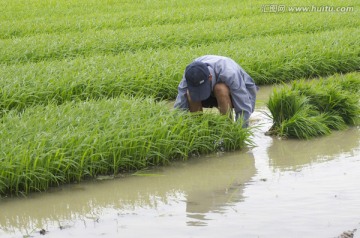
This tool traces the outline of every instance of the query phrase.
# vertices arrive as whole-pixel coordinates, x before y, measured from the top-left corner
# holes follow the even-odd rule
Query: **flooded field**
[[[318,237],[347,237],[344,232],[348,232],[350,237],[360,237],[360,127],[355,127],[333,133],[328,136],[305,141],[295,140],[284,140],[264,135],[271,125],[271,121],[264,115],[264,103],[271,89],[264,87],[259,93],[257,110],[252,116],[252,125],[257,127],[254,136],[255,147],[235,152],[213,154],[183,162],[174,163],[170,166],[138,172],[134,175],[110,180],[106,178],[84,183],[65,186],[42,193],[33,194],[26,198],[7,198],[0,201],[0,237],[145,237]]]

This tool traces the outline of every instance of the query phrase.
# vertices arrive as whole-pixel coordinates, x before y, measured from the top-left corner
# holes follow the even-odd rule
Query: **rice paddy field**
[[[303,1],[285,0],[281,2],[240,0],[182,0],[103,0],[0,0],[0,135],[0,237],[137,237],[274,237],[359,237],[360,225],[359,206],[360,130],[360,2],[355,0]],[[184,69],[193,59],[206,54],[229,56],[240,64],[260,88],[254,113],[247,129],[212,111],[196,114],[174,110],[172,106]]]
[[[140,170],[150,166],[165,165],[174,160],[185,160],[192,156],[222,151],[238,150],[254,144],[251,138],[253,128],[243,129],[241,123],[231,123],[225,118],[216,114],[193,115],[173,110],[168,105],[176,98],[178,84],[185,68],[194,58],[206,54],[213,54],[231,57],[243,67],[259,86],[292,83],[291,87],[281,92],[286,96],[295,97],[294,103],[305,110],[296,114],[302,121],[277,119],[281,112],[275,102],[280,96],[275,92],[268,104],[274,120],[272,133],[285,137],[309,138],[357,124],[359,118],[360,42],[360,2],[352,0],[344,1],[320,1],[302,1],[301,5],[309,8],[292,8],[299,5],[297,1],[286,0],[279,4],[266,1],[207,1],[199,0],[171,1],[153,0],[143,1],[109,0],[105,1],[85,0],[66,1],[38,0],[0,0],[2,11],[0,19],[0,196],[27,194],[34,191],[45,191],[50,187],[84,180],[102,175],[115,175],[119,173]],[[326,111],[314,112],[315,108],[323,108],[335,95],[340,96],[334,107],[342,102],[350,107],[339,115]],[[316,125],[314,132],[301,122],[305,119],[310,122],[327,121],[326,126]],[[329,77],[336,82],[349,80],[350,84],[324,83]],[[316,78],[316,86],[306,86],[305,80]],[[308,88],[320,91],[321,95],[315,94]],[[320,100],[309,103],[314,98]],[[328,91],[334,94],[323,95]]]

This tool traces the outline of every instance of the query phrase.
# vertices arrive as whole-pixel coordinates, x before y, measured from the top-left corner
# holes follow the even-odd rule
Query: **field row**
[[[124,52],[136,52],[148,49],[157,49],[161,50],[185,47],[189,50],[193,47],[224,42],[233,42],[235,45],[241,43],[243,48],[247,48],[252,47],[253,42],[260,41],[265,37],[276,37],[284,38],[294,34],[302,34],[301,38],[311,37],[312,34],[320,34],[324,32],[343,30],[355,31],[358,20],[356,18],[346,21],[339,15],[330,15],[330,17],[324,17],[314,23],[310,17],[303,20],[297,15],[293,13],[296,17],[291,16],[286,20],[273,24],[276,15],[268,15],[257,17],[251,17],[239,19],[232,19],[221,21],[215,21],[211,20],[202,22],[171,25],[144,27],[137,27],[115,30],[111,29],[99,30],[91,30],[76,32],[66,31],[54,34],[37,34],[32,36],[20,38],[13,38],[0,41],[1,52],[0,57],[0,62],[4,64],[12,64],[22,62],[32,62],[67,59],[78,57],[111,54],[118,54]],[[253,53],[257,53],[263,49],[255,48]],[[264,22],[264,18],[270,19]],[[355,37],[353,40],[359,39],[359,37]]]
[[[249,129],[243,129],[241,123],[229,123],[228,117],[207,113],[199,115],[192,115],[175,110],[170,110],[169,106],[163,102],[157,103],[150,99],[142,99],[120,97],[116,99],[63,104],[59,106],[51,104],[45,107],[36,106],[19,115],[13,111],[1,118],[0,129],[0,194],[18,193],[45,190],[49,187],[106,174],[115,175],[120,172],[129,172],[150,166],[167,164],[170,160],[179,159],[187,159],[188,156],[213,152],[220,150],[230,150],[239,149],[251,143]]]
[[[135,95],[145,95],[163,99],[174,99],[177,93],[177,87],[185,67],[195,56],[206,54],[216,54],[230,56],[236,61],[253,77],[257,84],[269,84],[283,82],[305,77],[325,76],[341,72],[349,72],[360,70],[360,37],[360,29],[346,28],[346,29],[310,34],[300,34],[281,35],[203,45],[186,50],[182,47],[169,49],[149,49],[134,53],[126,52],[116,55],[109,55],[89,57],[78,57],[72,60],[48,61],[33,63],[6,65],[0,65],[0,110],[22,109],[32,105],[45,104],[52,102],[60,104],[66,101],[115,97],[124,93]]]
[[[5,26],[7,26],[7,21],[13,21],[17,26],[20,22],[26,25],[41,24],[38,26],[43,27],[42,23],[48,22],[56,28],[63,23],[73,23],[78,22],[82,25],[102,25],[103,20],[110,22],[123,22],[124,25],[135,26],[144,26],[167,23],[190,22],[201,20],[212,19],[216,20],[244,16],[263,15],[262,6],[273,4],[265,0],[255,1],[257,2],[247,0],[243,1],[223,1],[215,0],[210,3],[204,0],[165,1],[161,0],[143,1],[142,0],[132,1],[123,0],[117,1],[108,0],[104,2],[85,0],[66,1],[62,0],[58,1],[46,0],[12,0],[14,1],[1,0],[0,3],[2,7],[3,11],[0,17],[1,22],[6,22]],[[332,0],[331,6],[351,6],[356,7],[360,6],[359,1],[349,0]],[[324,0],[319,0],[315,2],[308,0],[301,1],[301,6],[329,6],[329,2]],[[299,6],[299,2],[294,0],[288,0],[280,5],[295,6]],[[304,16],[309,13],[306,12]]]
[[[217,21],[226,20],[239,17],[239,7],[229,8],[226,15],[222,13],[225,11],[217,6],[209,6],[205,8],[188,9],[182,12],[177,9],[171,9],[154,14],[154,9],[135,9],[132,11],[119,10],[121,11],[114,11],[109,8],[105,12],[87,11],[85,16],[71,13],[66,14],[66,8],[57,18],[52,15],[45,19],[46,13],[38,16],[32,16],[28,18],[22,19],[23,14],[17,18],[13,18],[16,12],[8,19],[3,19],[0,31],[0,39],[8,38],[29,36],[39,34],[65,33],[76,32],[82,32],[90,30],[123,30],[129,27],[128,31],[132,28],[148,27],[165,25],[182,24],[193,24],[193,23],[213,20]],[[74,8],[72,11],[76,11]]]
[[[126,0],[108,0],[105,2],[101,2],[94,0],[77,0],[71,1],[61,0],[57,1],[49,0],[12,0],[14,1],[1,0],[0,3],[5,11],[0,17],[1,20],[11,19],[15,16],[17,20],[40,18],[45,18],[49,19],[56,18],[60,19],[70,16],[81,16],[82,19],[93,16],[93,14],[98,14],[102,16],[109,15],[127,16],[126,18],[143,19],[144,23],[150,18],[157,19],[162,18],[170,20],[172,15],[175,17],[179,15],[189,16],[189,14],[195,16],[208,16],[212,15],[217,16],[216,12],[229,12],[230,16],[233,11],[239,14],[243,14],[247,9],[246,5],[251,1],[245,0],[242,5],[235,1],[227,1],[226,4],[221,4],[225,1],[215,0],[210,4],[205,4],[206,0],[190,0],[178,1],[172,0],[170,1],[156,0],[149,1],[135,0],[130,1]],[[195,9],[190,3],[199,4]],[[124,19],[119,17],[119,21]]]
[[[236,37],[251,37],[259,35],[299,32],[311,32],[329,30],[344,27],[354,27],[360,23],[354,12],[343,14],[327,14],[320,17],[318,13],[307,13],[306,17],[302,14],[285,13],[281,15],[277,14],[257,14],[247,15],[239,13],[238,7],[230,9],[224,15],[222,9],[189,9],[185,12],[174,11],[164,12],[160,15],[154,15],[152,11],[148,11],[150,19],[146,19],[147,15],[139,17],[143,12],[128,13],[105,14],[90,16],[86,18],[76,15],[67,16],[59,19],[54,18],[47,20],[40,18],[33,18],[20,21],[16,19],[1,22],[0,35],[0,39],[9,39],[9,42],[5,41],[6,46],[14,40],[15,44],[21,42],[33,41],[50,39],[50,41],[59,41],[56,39],[72,38],[75,44],[81,38],[85,40],[93,38],[92,34],[99,35],[107,38],[116,35],[120,38],[120,42],[123,42],[122,38],[128,35],[127,40],[133,40],[134,36],[139,41],[148,36],[158,37],[165,42],[169,41],[169,36],[173,35],[176,41],[179,36],[182,40],[186,36],[190,41],[192,37],[198,38],[197,35],[207,33],[208,35],[205,40],[211,37],[221,37],[222,34],[231,35],[231,33]],[[30,39],[15,40],[18,38],[28,38]],[[316,17],[317,21],[312,20]]]

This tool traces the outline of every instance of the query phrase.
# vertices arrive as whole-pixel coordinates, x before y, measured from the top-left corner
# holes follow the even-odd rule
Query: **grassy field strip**
[[[10,64],[20,62],[33,62],[93,55],[96,54],[116,54],[126,51],[135,51],[152,48],[153,49],[163,49],[175,47],[187,47],[227,41],[251,40],[249,38],[265,37],[296,33],[316,33],[330,30],[355,28],[358,21],[355,17],[348,21],[344,21],[337,15],[330,15],[330,18],[325,17],[315,23],[309,18],[308,22],[300,21],[299,17],[296,18],[292,17],[285,21],[277,21],[273,19],[275,15],[265,15],[265,18],[269,17],[269,20],[259,24],[260,19],[247,18],[243,19],[232,19],[224,21],[208,21],[189,24],[190,23],[184,23],[176,25],[171,25],[144,27],[139,27],[115,30],[90,30],[83,32],[65,32],[54,34],[40,34],[28,37],[0,40],[0,46],[1,50],[0,59],[0,63]],[[308,27],[301,27],[304,25],[308,25]],[[279,23],[274,24],[274,21]]]
[[[355,25],[353,21],[348,24],[340,23],[324,27],[324,22],[319,24],[314,24],[307,29],[302,28],[297,25],[284,23],[284,26],[265,26],[258,24],[258,28],[246,25],[241,26],[237,20],[218,22],[213,21],[204,23],[191,25],[183,24],[176,26],[171,25],[167,26],[143,28],[135,28],[115,31],[111,30],[93,31],[74,33],[52,34],[38,35],[30,37],[4,40],[0,41],[2,52],[0,56],[0,62],[9,64],[19,62],[35,62],[45,60],[50,60],[75,57],[84,55],[86,56],[96,54],[115,54],[125,51],[136,51],[150,48],[157,49],[208,44],[225,41],[238,41],[245,38],[252,37],[270,36],[278,34],[289,34],[298,32],[309,33],[320,31],[327,31],[342,27],[346,29]],[[264,27],[266,31],[258,31]]]
[[[107,4],[103,2],[96,2],[92,4],[87,1],[57,1],[52,4],[47,1],[34,1],[27,1],[22,4],[16,3],[17,1],[3,3],[3,13],[0,18],[4,23],[5,28],[11,29],[5,26],[11,25],[12,20],[16,26],[18,30],[29,29],[29,34],[32,30],[42,32],[42,30],[51,32],[61,29],[65,26],[70,26],[70,30],[81,26],[88,29],[93,27],[100,28],[111,25],[118,27],[146,26],[178,23],[181,22],[192,23],[196,21],[210,20],[211,19],[216,20],[227,19],[244,15],[249,14],[249,8],[234,1],[230,1],[226,4],[213,2],[212,4],[207,4],[193,8],[189,1],[173,2],[162,1],[136,2],[127,3],[123,1],[118,1],[113,4]],[[252,13],[261,14],[260,7],[253,9]],[[34,23],[37,23],[45,27],[40,29],[35,28]],[[49,26],[43,25],[48,22]],[[19,28],[19,26],[26,26],[23,28]],[[7,32],[2,29],[1,32]],[[53,27],[53,30],[49,27]]]
[[[5,39],[5,38],[22,37],[40,34],[45,34],[78,32],[82,32],[90,30],[128,30],[132,28],[149,27],[165,25],[190,24],[209,21],[216,21],[227,20],[242,17],[241,11],[236,7],[226,9],[227,14],[222,13],[226,10],[215,6],[205,8],[193,8],[182,11],[178,9],[170,9],[155,14],[153,9],[131,11],[101,12],[99,13],[86,11],[86,15],[69,14],[65,16],[55,17],[51,15],[46,18],[42,15],[30,17],[25,19],[19,19],[15,18],[5,19],[1,22],[0,34],[0,38]]]
[[[142,25],[173,21],[181,21],[203,19],[211,17],[215,19],[222,16],[236,17],[242,15],[253,15],[262,14],[261,10],[261,6],[267,4],[275,4],[265,0],[256,2],[247,0],[237,1],[212,1],[210,5],[208,1],[201,0],[167,1],[160,0],[156,1],[109,1],[104,2],[83,0],[66,1],[22,0],[15,0],[11,1],[5,0],[0,0],[3,11],[0,16],[0,20],[6,20],[13,19],[14,21],[31,20],[35,18],[50,22],[55,19],[59,19],[78,16],[77,20],[94,18],[110,16],[117,16],[119,21],[127,20],[136,25],[137,23]],[[314,1],[306,0],[302,1],[300,5],[298,1],[292,0],[287,0],[279,4],[285,4],[289,6],[308,6],[314,5],[319,6],[354,6],[356,7],[360,5],[358,1],[350,0],[346,1],[340,0],[332,0],[331,2],[323,0]]]
[[[192,115],[169,109],[164,102],[157,103],[150,99],[141,99],[120,97],[116,99],[63,104],[59,106],[51,104],[45,107],[34,107],[19,115],[13,112],[1,118],[0,129],[0,194],[27,192],[37,190],[45,190],[50,186],[77,181],[102,174],[116,174],[121,171],[131,171],[154,165],[163,165],[174,159],[186,159],[189,155],[213,152],[220,150],[230,150],[239,149],[251,143],[250,136],[250,130],[242,128],[240,123],[229,123],[228,117],[215,114]]]
[[[134,53],[128,52],[116,55],[107,55],[82,58],[78,57],[72,60],[53,61],[8,65],[0,65],[0,106],[1,110],[20,109],[37,104],[46,104],[52,101],[59,103],[78,99],[82,100],[92,98],[113,97],[123,93],[151,95],[158,98],[169,99],[174,99],[177,92],[176,88],[185,67],[196,56],[209,53],[227,55],[235,59],[255,80],[259,84],[268,84],[292,80],[297,78],[306,77],[324,76],[339,72],[349,72],[359,70],[360,60],[360,37],[360,29],[351,28],[311,34],[296,34],[261,37],[253,39],[216,43],[193,48],[189,51],[181,48],[145,50]]]
[[[355,72],[344,75],[335,75],[328,78],[324,78],[308,81],[302,80],[294,81],[289,85],[284,86],[279,89],[275,88],[269,99],[267,105],[271,114],[269,115],[273,120],[273,125],[269,132],[271,134],[287,138],[291,138],[308,139],[317,136],[330,134],[332,130],[340,130],[345,128],[349,125],[358,125],[360,121],[360,72]]]
[[[278,14],[242,15],[232,9],[235,13],[223,15],[221,11],[216,11],[215,15],[207,13],[197,17],[199,10],[191,9],[190,12],[179,14],[179,11],[173,11],[173,15],[169,14],[166,18],[156,18],[152,12],[151,15],[157,22],[147,22],[143,17],[139,19],[138,15],[128,16],[126,14],[114,15],[91,16],[87,19],[72,15],[68,17],[46,21],[42,18],[19,21],[15,19],[0,22],[0,39],[9,39],[29,37],[33,36],[40,37],[52,37],[57,38],[66,34],[67,37],[82,37],[83,39],[92,38],[89,34],[105,34],[113,31],[117,34],[126,36],[129,33],[128,41],[132,39],[132,35],[137,32],[142,33],[136,38],[141,39],[144,31],[151,35],[159,36],[159,38],[166,33],[179,37],[184,38],[183,34],[196,36],[198,32],[193,32],[193,29],[199,29],[204,28],[200,33],[208,32],[209,35],[222,34],[230,35],[230,32],[236,36],[241,35],[241,37],[250,37],[258,35],[298,32],[313,32],[339,28],[340,27],[353,27],[360,24],[355,12],[351,12],[346,14],[328,14],[321,17],[314,22],[312,18],[318,16],[318,13],[307,13],[306,17],[302,14],[294,14],[290,13]],[[208,12],[215,13],[212,8]],[[166,37],[162,40],[166,41]],[[177,19],[176,14],[179,15]],[[216,29],[213,28],[215,24]]]

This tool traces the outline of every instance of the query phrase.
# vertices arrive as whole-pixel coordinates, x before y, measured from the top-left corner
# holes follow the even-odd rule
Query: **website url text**
[[[262,5],[261,8],[262,12],[267,13],[271,13],[292,12],[353,12],[355,7],[351,6],[314,6],[316,5],[308,6],[289,6],[282,4],[269,4],[265,5]]]

